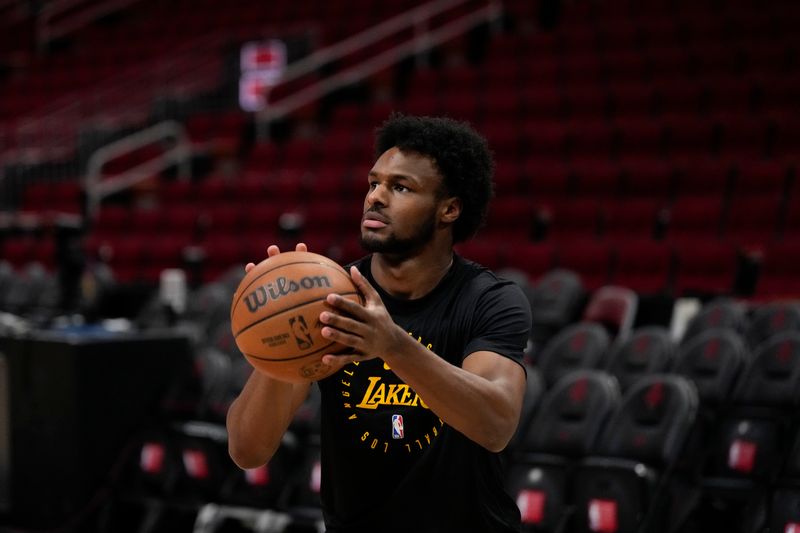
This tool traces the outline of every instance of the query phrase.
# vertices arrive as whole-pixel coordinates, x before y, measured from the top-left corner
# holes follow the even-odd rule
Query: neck
[[[435,288],[448,272],[453,261],[453,249],[449,247],[422,251],[416,255],[405,257],[396,257],[378,253],[373,254],[371,265],[371,273],[378,285],[392,296],[403,299],[417,299],[423,297]]]

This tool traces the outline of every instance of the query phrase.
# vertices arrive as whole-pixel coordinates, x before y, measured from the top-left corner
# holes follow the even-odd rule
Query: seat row
[[[749,316],[742,305],[725,299],[708,303],[691,319],[679,342],[664,327],[644,326],[612,342],[606,328],[592,322],[571,323],[533,356],[529,374],[534,382],[517,436],[513,442],[508,487],[521,509],[525,531],[601,531],[605,532],[702,531],[723,527],[728,531],[755,532],[770,526],[779,532],[797,523],[800,479],[800,419],[796,416],[800,395],[800,312],[794,304],[772,304],[755,308]]]

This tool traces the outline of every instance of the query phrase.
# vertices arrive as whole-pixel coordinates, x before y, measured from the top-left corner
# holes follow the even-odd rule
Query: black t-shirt
[[[322,504],[329,533],[388,533],[507,532],[520,531],[520,514],[514,501],[503,489],[504,474],[499,454],[492,453],[442,422],[410,387],[401,381],[380,358],[345,366],[339,372],[319,382],[322,395]],[[531,321],[529,305],[519,287],[456,255],[452,267],[435,289],[418,300],[400,300],[389,295],[375,284],[370,272],[370,256],[355,264],[378,291],[395,322],[434,353],[459,367],[467,355],[482,350],[495,352],[521,363]]]

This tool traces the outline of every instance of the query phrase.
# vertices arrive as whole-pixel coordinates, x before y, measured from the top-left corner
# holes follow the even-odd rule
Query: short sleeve
[[[472,353],[480,351],[491,351],[512,359],[522,364],[524,351],[529,337],[532,319],[529,302],[518,285],[508,281],[500,281],[481,294],[477,301],[471,335],[462,355],[462,359]]]

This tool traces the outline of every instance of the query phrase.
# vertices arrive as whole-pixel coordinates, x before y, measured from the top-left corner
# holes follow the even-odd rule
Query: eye
[[[395,186],[394,184],[394,189],[399,192],[405,192],[409,190],[408,188],[402,185],[396,184]]]

